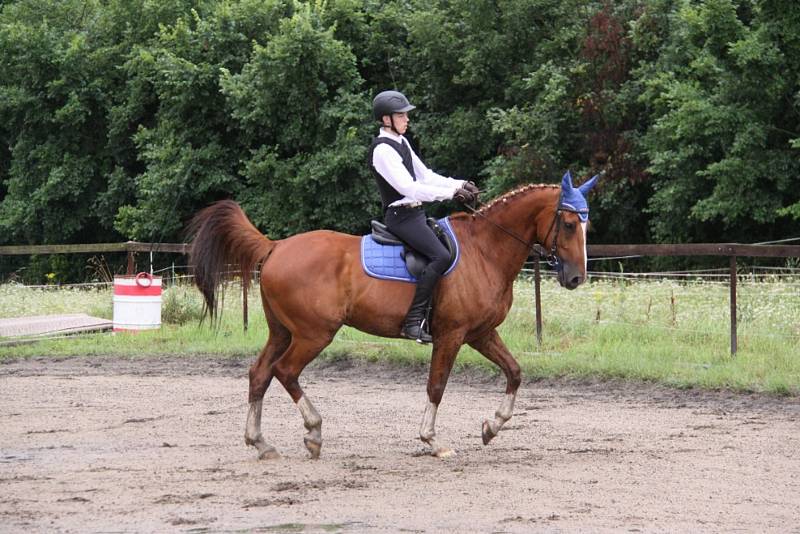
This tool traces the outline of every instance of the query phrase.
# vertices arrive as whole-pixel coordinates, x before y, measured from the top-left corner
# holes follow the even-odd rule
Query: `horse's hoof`
[[[249,446],[255,447],[258,451],[258,460],[269,460],[279,458],[281,457],[276,448],[266,443],[261,435],[256,438],[250,438],[245,435],[245,443]]]
[[[321,450],[321,442],[316,441],[305,436],[304,441],[306,447],[310,453],[310,458],[315,460],[319,458]]]
[[[435,450],[432,453],[433,456],[442,459],[451,457],[456,455],[455,451],[448,447],[440,447]]]
[[[482,437],[483,445],[487,445],[497,434],[492,430],[489,420],[485,420],[482,425]]]
[[[263,450],[259,452],[258,459],[261,460],[270,460],[279,459],[281,456],[277,450],[273,446]]]

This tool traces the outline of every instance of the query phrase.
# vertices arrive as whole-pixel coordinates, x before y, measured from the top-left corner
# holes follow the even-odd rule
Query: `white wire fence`
[[[588,283],[575,291],[565,291],[558,286],[553,272],[544,267],[541,271],[542,312],[546,336],[547,327],[568,317],[598,326],[640,328],[683,334],[727,336],[730,318],[729,305],[730,270],[724,268],[650,272],[612,272],[590,271]],[[800,267],[747,266],[737,274],[737,311],[740,334],[748,338],[780,340],[796,344],[800,338]],[[532,323],[535,312],[534,300],[533,263],[527,263],[522,271],[515,289],[515,300],[512,313]],[[192,287],[193,280],[188,265],[175,265],[153,270],[153,274],[161,277],[166,292],[175,287]],[[59,290],[82,291],[112,291],[113,279],[94,282],[22,286],[28,289],[50,292]],[[252,291],[246,299],[254,309],[260,309],[258,291]],[[225,273],[235,278],[238,272],[232,270]],[[193,298],[201,299],[198,292]]]

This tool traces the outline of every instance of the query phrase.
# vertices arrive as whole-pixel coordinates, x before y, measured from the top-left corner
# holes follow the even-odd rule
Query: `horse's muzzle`
[[[562,268],[558,273],[558,280],[561,286],[567,289],[572,290],[576,288],[584,282],[586,278],[585,273],[583,273],[581,269],[572,266],[568,263],[564,263]]]

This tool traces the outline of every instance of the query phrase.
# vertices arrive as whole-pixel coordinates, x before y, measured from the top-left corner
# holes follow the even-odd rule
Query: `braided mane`
[[[547,188],[556,189],[560,188],[561,186],[557,184],[527,184],[510,191],[494,199],[490,202],[481,207],[478,211],[478,213],[485,214],[498,204],[501,204],[516,196],[534,189],[543,189]]]

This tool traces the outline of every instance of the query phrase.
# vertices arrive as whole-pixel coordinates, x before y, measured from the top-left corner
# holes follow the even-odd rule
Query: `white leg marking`
[[[309,430],[313,428],[321,427],[322,419],[308,398],[304,394],[297,403],[297,406],[304,420],[305,427]]]
[[[245,443],[256,447],[259,453],[259,459],[267,459],[276,458],[280,456],[274,447],[266,443],[261,433],[262,404],[264,400],[259,400],[250,403],[246,426]]]
[[[420,438],[426,443],[435,437],[435,421],[438,409],[438,406],[430,402],[426,406],[420,431]]]
[[[491,439],[497,435],[502,427],[512,416],[516,393],[507,394],[497,411],[495,413],[495,421],[490,421],[486,420],[483,425],[482,434],[484,445],[488,444]]]
[[[304,395],[297,401],[297,406],[304,420],[304,425],[308,432],[304,438],[305,445],[311,454],[311,459],[318,459],[322,443],[321,432],[322,421],[321,417],[307,397]]]
[[[496,417],[498,420],[502,420],[503,424],[511,418],[513,414],[513,409],[515,401],[516,393],[512,393],[506,395],[501,405],[496,412]]]
[[[437,443],[435,436],[435,422],[438,409],[437,405],[429,401],[426,406],[420,431],[420,436],[421,440],[430,446],[432,455],[441,458],[445,458],[455,454],[453,450]]]
[[[263,400],[259,400],[250,403],[246,426],[246,441],[255,441],[261,438],[261,431],[260,427],[262,415],[262,408]]]

